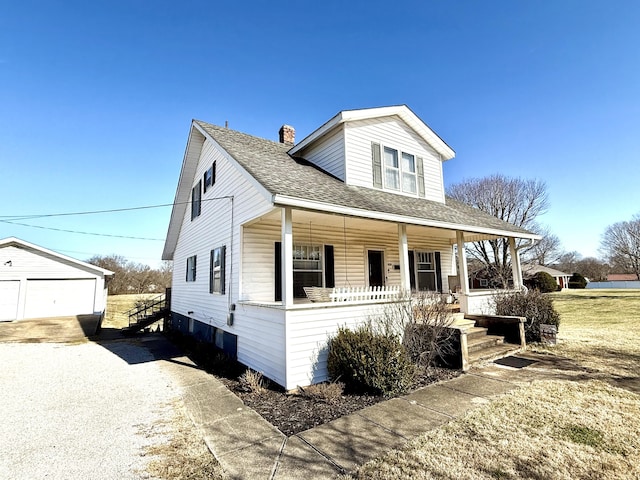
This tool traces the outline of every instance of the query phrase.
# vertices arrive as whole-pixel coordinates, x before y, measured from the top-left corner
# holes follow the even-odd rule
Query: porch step
[[[500,344],[488,348],[473,352],[474,353],[469,352],[469,364],[474,364],[482,362],[486,362],[496,360],[512,354],[520,350],[520,346],[513,344]]]
[[[486,339],[487,335],[488,329],[483,327],[478,327],[472,326],[464,329],[466,334],[467,334],[467,338],[468,342],[478,339]]]
[[[492,335],[483,335],[479,332],[476,332],[480,335],[478,337],[468,341],[468,352],[471,357],[471,353],[477,352],[482,350],[486,350],[498,345],[502,345],[504,342],[504,337],[500,336]]]
[[[459,313],[451,313],[452,321],[451,326],[463,328],[467,328],[475,326],[475,321],[466,319],[465,320],[464,313],[457,312]]]

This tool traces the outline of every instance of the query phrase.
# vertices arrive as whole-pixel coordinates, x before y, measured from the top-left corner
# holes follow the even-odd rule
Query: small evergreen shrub
[[[587,283],[588,283],[584,276],[579,273],[573,273],[573,274],[570,278],[568,284],[568,288],[573,289],[582,289],[586,288]]]
[[[397,336],[386,333],[373,333],[371,326],[364,325],[352,330],[342,326],[336,335],[329,341],[329,351],[327,364],[329,373],[333,381],[339,381],[344,383],[347,389],[358,391],[365,391],[389,396],[406,392],[411,385],[414,377],[415,369],[405,349]]]
[[[553,305],[551,298],[537,290],[530,290],[526,292],[516,292],[499,295],[494,300],[497,315],[514,316],[526,317],[527,321],[525,325],[525,338],[527,342],[540,342],[540,324],[547,324],[554,325],[559,329],[560,321],[560,317]]]
[[[558,285],[555,279],[550,274],[546,272],[540,271],[535,274],[526,282],[528,287],[538,290],[543,293],[553,292],[558,290]]]

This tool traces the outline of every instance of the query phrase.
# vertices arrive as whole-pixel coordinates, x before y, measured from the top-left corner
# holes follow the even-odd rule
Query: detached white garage
[[[60,254],[12,237],[0,240],[0,321],[7,321],[36,318],[67,316],[90,314],[102,315],[105,311],[107,291],[106,280],[113,272]]]

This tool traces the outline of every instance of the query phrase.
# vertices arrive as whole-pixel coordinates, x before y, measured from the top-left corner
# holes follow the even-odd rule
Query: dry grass
[[[365,464],[354,476],[359,479],[511,479],[521,478],[544,479],[640,479],[640,397],[638,393],[640,357],[640,325],[635,318],[640,310],[640,290],[580,290],[553,294],[554,304],[561,316],[558,346],[545,348],[535,345],[534,350],[566,356],[587,368],[588,376],[595,379],[587,382],[555,381],[539,381],[508,394],[484,408],[472,411],[462,418],[427,434],[408,444],[405,449],[391,452],[383,458]],[[604,382],[627,387],[617,388]]]
[[[579,383],[567,381],[538,381],[504,396],[484,408],[471,411],[464,417],[429,433],[408,444],[405,449],[392,452],[383,458],[367,463],[356,472],[354,479],[515,479],[523,478],[542,479],[640,479],[640,396],[598,381]]]
[[[147,472],[155,478],[163,480],[218,480],[226,478],[221,467],[203,441],[201,433],[197,431],[190,419],[186,415],[181,405],[175,405],[176,417],[164,425],[157,425],[152,435],[157,436],[157,444],[147,448],[144,454],[152,457],[147,466]]]
[[[129,320],[125,312],[129,310],[135,306],[136,301],[157,296],[159,294],[153,293],[155,294],[138,294],[116,295],[109,295],[107,299],[107,311],[102,326],[106,328],[111,328],[120,329],[129,325]]]
[[[637,316],[640,311],[640,290],[597,290],[571,290],[553,294],[554,305],[560,314],[561,320],[557,346],[550,349],[534,348],[534,350],[547,351],[573,359],[591,370],[595,378],[617,377],[620,381],[626,378],[638,378],[638,369],[640,365],[640,323]]]

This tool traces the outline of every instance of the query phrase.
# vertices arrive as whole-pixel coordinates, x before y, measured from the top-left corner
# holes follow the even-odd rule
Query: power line
[[[72,230],[62,229],[51,227],[47,227],[29,224],[7,220],[1,220],[0,218],[0,222],[9,224],[41,229],[57,231],[61,232],[79,234],[95,236],[117,238],[130,239],[134,240],[157,241],[163,241],[166,239],[161,239],[153,238],[118,235],[101,233],[91,232],[87,232]]]
[[[74,212],[67,212],[46,214],[24,215],[20,216],[16,215],[0,215],[0,219],[5,219],[0,221],[15,220],[28,220],[40,218],[67,216],[85,215],[122,212],[157,208],[170,207],[178,205],[190,204],[191,200],[186,202],[179,202],[141,206],[99,210]],[[201,199],[201,202],[206,202],[232,198],[229,196],[224,196],[220,197],[215,197],[207,199]]]

